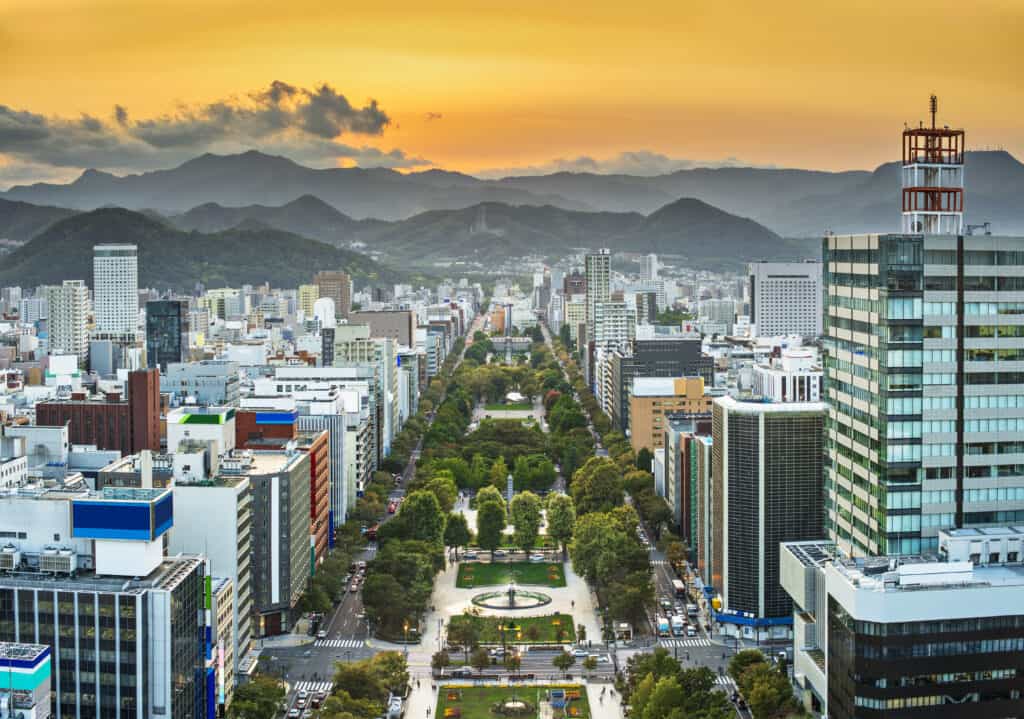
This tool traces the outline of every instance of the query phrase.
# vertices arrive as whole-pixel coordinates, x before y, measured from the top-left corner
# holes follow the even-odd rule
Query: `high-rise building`
[[[1023,309],[1024,282],[1016,276],[1024,265],[1024,238],[938,235],[865,235],[825,237],[827,357],[824,370],[830,420],[827,435],[827,504],[829,535],[846,555],[934,553],[940,529],[1024,523],[1024,468],[1014,459],[1023,450],[1018,440],[1024,428],[1024,377],[1013,370],[1016,359],[1024,360],[1024,332],[1016,324]]]
[[[712,434],[713,438],[712,529],[712,583],[721,597],[722,609],[715,617],[726,632],[756,633],[759,638],[784,638],[791,616],[791,600],[779,584],[779,542],[819,539],[823,532],[822,451],[825,406],[821,403],[771,403],[722,397],[713,402]]]
[[[923,716],[940,718],[1020,716],[1024,702],[1024,677],[1015,663],[1024,651],[1024,569],[1021,548],[1024,532],[1016,527],[940,531],[938,557],[844,557],[825,541],[784,543],[780,552],[782,585],[794,601],[793,671],[808,707],[817,715],[847,719],[878,716],[898,719]]]
[[[168,364],[183,362],[187,360],[189,340],[189,310],[186,302],[181,300],[155,300],[146,303],[146,341],[147,367],[159,369],[166,373]]]
[[[314,305],[316,301],[320,296],[319,285],[315,284],[303,284],[298,287],[297,296],[298,310],[302,312],[305,319],[311,319],[314,315]]]
[[[94,320],[96,331],[106,333],[134,333],[138,328],[138,267],[137,246],[122,244],[102,244],[94,246],[93,265]]]
[[[65,280],[61,286],[46,286],[45,293],[49,315],[47,323],[49,354],[72,354],[78,357],[80,366],[84,364],[88,356],[88,336],[87,327],[89,308],[88,289],[82,280]]]
[[[796,335],[816,338],[822,334],[822,264],[816,261],[800,262],[757,262],[749,264],[750,323],[755,325],[757,336],[768,337],[787,335]]]
[[[610,301],[610,249],[601,249],[596,252],[587,254],[585,258],[585,277],[586,285],[585,290],[587,309],[587,342],[592,341],[595,335],[596,304]]]
[[[563,295],[567,296],[574,295],[586,295],[586,279],[584,275],[578,271],[574,271],[564,276],[563,281]]]
[[[652,281],[658,279],[659,264],[657,256],[654,252],[641,256],[641,275],[642,279]]]
[[[319,271],[314,278],[314,284],[318,286],[319,298],[329,298],[333,300],[336,316],[340,319],[347,319],[351,310],[352,286],[352,278],[344,271]]]

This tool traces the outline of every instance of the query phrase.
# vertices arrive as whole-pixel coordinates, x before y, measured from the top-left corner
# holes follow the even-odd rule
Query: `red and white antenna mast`
[[[925,127],[922,122],[919,127],[903,130],[902,187],[902,230],[906,233],[941,234],[963,234],[963,208],[964,130],[936,126],[937,98],[933,93],[930,98],[931,128]]]

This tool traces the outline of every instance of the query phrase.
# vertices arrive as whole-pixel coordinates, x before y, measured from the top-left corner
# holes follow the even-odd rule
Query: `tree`
[[[536,543],[542,518],[541,510],[542,504],[540,498],[531,492],[527,491],[515,495],[510,504],[511,521],[514,527],[513,537],[515,544],[525,552],[532,550]]]
[[[276,679],[263,675],[257,675],[253,680],[236,687],[232,702],[229,707],[228,716],[234,719],[263,719],[267,717],[274,716],[280,703],[285,697],[286,693],[284,685]]]
[[[592,457],[577,471],[572,480],[571,490],[578,517],[591,512],[606,512],[623,503],[624,499],[619,468],[611,460],[601,457]]]
[[[680,566],[686,561],[687,555],[686,545],[682,541],[674,540],[668,543],[665,553],[666,559],[672,566]]]
[[[500,490],[505,488],[509,471],[503,456],[498,456],[493,463],[489,472],[489,483]]]
[[[504,534],[506,523],[506,513],[503,505],[491,500],[477,505],[477,544],[482,548],[491,552],[491,562],[494,557],[494,551],[500,547]]]
[[[596,656],[588,656],[582,662],[583,667],[589,672],[592,672],[596,670],[598,663]]]
[[[481,672],[485,669],[490,666],[491,662],[489,653],[487,649],[483,647],[479,647],[473,651],[469,661],[471,666]]]
[[[466,517],[460,512],[450,513],[445,526],[444,539],[444,543],[446,547],[454,548],[456,561],[458,561],[458,548],[467,546],[471,540],[471,536]]]
[[[409,682],[409,675],[406,657],[402,652],[394,651],[384,651],[376,654],[369,660],[371,669],[389,691],[394,694],[404,694]]]
[[[664,677],[657,682],[650,694],[640,714],[645,719],[666,719],[677,716],[679,708],[684,704],[684,695],[681,687],[676,677]]]
[[[566,554],[568,543],[572,539],[574,526],[576,519],[575,506],[571,497],[565,494],[559,493],[550,495],[547,500],[547,534],[559,544],[564,558]]]
[[[479,616],[467,612],[449,621],[448,634],[448,640],[451,644],[462,647],[465,655],[465,660],[468,664],[470,652],[478,647],[483,628],[483,622]]]
[[[739,652],[731,658],[728,667],[728,673],[739,686],[744,674],[752,666],[758,664],[766,663],[765,657],[760,650],[752,649],[748,649]]]
[[[646,447],[642,447],[636,456],[636,465],[638,469],[648,472],[652,472],[653,458],[653,453]]]
[[[450,470],[441,470],[425,484],[424,489],[434,494],[442,510],[446,513],[450,512],[454,507],[455,501],[458,491],[455,481]]]
[[[407,537],[429,542],[440,542],[443,537],[445,515],[441,512],[441,506],[434,493],[424,490],[417,490],[408,495],[399,510],[399,517],[406,525]]]
[[[488,485],[480,490],[476,496],[476,503],[477,507],[486,502],[491,501],[498,503],[504,512],[506,508],[504,498],[502,491],[492,485]]]
[[[476,452],[473,456],[470,468],[470,482],[466,485],[467,488],[476,490],[483,486],[487,482],[489,475],[489,469],[486,460],[482,454]]]
[[[563,672],[563,675],[567,675],[568,670],[575,664],[575,658],[571,653],[563,651],[555,656],[552,661],[553,665],[558,669]]]
[[[450,665],[450,656],[446,651],[443,650],[433,653],[431,660],[431,666],[434,671],[441,672]]]

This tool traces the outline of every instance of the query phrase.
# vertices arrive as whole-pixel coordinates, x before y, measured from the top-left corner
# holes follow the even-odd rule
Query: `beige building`
[[[711,397],[705,394],[703,377],[666,378],[639,377],[634,379],[630,399],[629,420],[630,440],[635,453],[645,447],[652,451],[664,447],[664,434],[668,426],[668,416],[685,414],[710,413],[712,404]]]
[[[311,319],[314,315],[314,304],[320,296],[320,289],[318,284],[303,284],[298,287],[297,296],[298,309],[302,312],[305,319]]]
[[[380,310],[378,311],[359,311],[351,312],[349,318],[350,324],[365,324],[369,326],[371,337],[393,338],[400,346],[410,347],[414,346],[416,323],[415,314],[409,310]]]

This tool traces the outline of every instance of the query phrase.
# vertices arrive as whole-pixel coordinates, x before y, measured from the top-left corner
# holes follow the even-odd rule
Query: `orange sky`
[[[0,106],[71,118],[84,111],[107,119],[116,103],[128,107],[134,118],[171,112],[178,103],[206,103],[262,88],[275,79],[305,87],[326,81],[358,106],[374,97],[394,121],[381,137],[342,136],[338,141],[400,149],[444,167],[466,171],[532,165],[584,155],[603,159],[624,151],[641,150],[706,161],[735,157],[749,163],[831,169],[870,168],[897,155],[902,122],[923,119],[930,91],[940,95],[940,121],[966,127],[969,147],[1000,146],[1024,157],[1024,3],[1019,0],[926,3],[801,1],[541,2],[348,2],[181,0],[172,3],[131,0],[4,0],[0,5]]]

